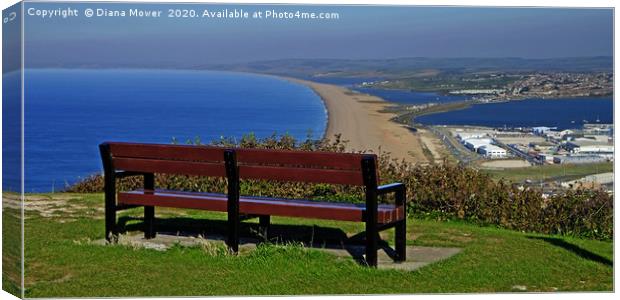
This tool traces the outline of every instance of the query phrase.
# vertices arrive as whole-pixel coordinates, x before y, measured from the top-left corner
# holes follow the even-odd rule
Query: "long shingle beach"
[[[348,151],[368,150],[373,153],[390,152],[393,158],[404,159],[410,162],[426,162],[419,137],[404,126],[390,121],[394,114],[381,111],[390,104],[379,97],[353,92],[343,87],[292,78],[286,78],[291,81],[311,87],[323,100],[328,110],[328,123],[325,137],[333,138],[335,134],[342,134],[342,139],[348,140]]]

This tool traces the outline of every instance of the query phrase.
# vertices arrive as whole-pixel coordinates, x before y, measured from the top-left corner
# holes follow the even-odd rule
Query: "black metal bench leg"
[[[238,169],[235,152],[231,150],[226,150],[224,154],[228,184],[227,215],[228,231],[227,244],[230,252],[234,254],[238,253],[239,247],[239,234],[240,222],[239,199],[239,182]]]
[[[365,260],[368,266],[375,267],[377,266],[377,262],[378,242],[379,237],[377,227],[373,222],[366,222],[366,250],[365,248],[366,256]]]
[[[116,198],[115,200],[116,194],[114,183],[115,184],[113,175],[106,175],[105,181],[105,238],[108,242],[112,242],[116,240],[117,233],[116,222]]]
[[[239,223],[238,214],[233,213],[229,213],[228,216],[228,235],[227,244],[230,252],[233,253],[237,253],[239,248]]]
[[[260,226],[261,233],[265,239],[268,239],[269,230],[270,222],[270,216],[268,215],[262,215],[260,216],[259,217],[259,228]]]
[[[144,235],[145,239],[151,239],[156,237],[156,232],[154,227],[155,215],[155,208],[152,206],[144,206]]]
[[[370,155],[362,158],[362,170],[365,188],[366,200],[366,211],[365,209],[366,217],[366,232],[365,230],[366,238],[366,257],[365,259],[368,266],[377,267],[377,255],[379,235],[378,234],[377,209],[377,200],[378,196],[377,189],[376,166],[375,157]]]
[[[111,242],[115,241],[117,236],[116,221],[116,175],[114,170],[112,167],[112,159],[109,147],[106,143],[99,146],[104,168],[104,183],[105,205],[105,237],[106,241]]]
[[[113,242],[116,235],[117,235],[116,228],[116,208],[113,203],[110,206],[107,202],[105,208],[105,237],[106,241],[111,242]]]
[[[406,219],[401,220],[395,227],[395,243],[396,257],[395,262],[402,262],[406,260]]]
[[[395,197],[395,204],[398,206],[402,206],[402,214],[401,216],[402,220],[397,223],[395,227],[395,243],[396,257],[395,262],[401,262],[406,261],[406,223],[407,219],[406,208],[406,190],[404,186],[396,192]]]
[[[155,238],[156,235],[154,225],[155,211],[153,206],[144,206],[144,235],[145,239]],[[155,187],[155,177],[153,173],[144,174],[144,188],[145,192],[148,191],[154,191]]]

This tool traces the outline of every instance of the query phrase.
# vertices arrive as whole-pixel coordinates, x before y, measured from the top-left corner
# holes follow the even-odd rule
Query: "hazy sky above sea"
[[[86,64],[94,66],[122,66],[127,64],[191,66],[288,58],[341,58],[352,59],[414,57],[509,57],[542,58],[613,55],[613,11],[609,9],[509,8],[337,6],[267,6],[155,4],[74,4],[26,3],[26,8],[51,9],[72,7],[80,10],[80,17],[46,19],[27,15],[25,28],[26,66],[62,66],[68,64]],[[193,18],[187,19],[167,18],[168,8],[195,9],[199,15],[205,10],[242,9],[249,12],[273,9],[281,11],[336,12],[341,16],[336,20],[254,20]],[[114,10],[145,9],[163,10],[162,18],[100,17],[85,18],[83,12],[85,8]]]

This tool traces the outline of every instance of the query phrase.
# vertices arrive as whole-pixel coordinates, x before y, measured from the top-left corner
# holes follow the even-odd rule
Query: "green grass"
[[[464,89],[492,89],[505,88],[507,85],[516,81],[517,77],[504,77],[476,76],[472,74],[442,74],[430,76],[419,76],[394,80],[384,83],[375,84],[376,86],[382,88],[405,89],[410,89],[418,91],[437,92],[435,91],[445,92]]]
[[[613,163],[605,162],[607,163],[580,164],[554,165],[537,166],[520,168],[512,168],[501,170],[486,170],[482,169],[482,171],[490,174],[493,178],[498,179],[503,178],[515,182],[520,182],[528,179],[534,181],[556,179],[571,180],[598,173],[613,172]]]
[[[21,285],[21,226],[19,210],[12,210],[4,208],[3,210],[2,225],[2,249],[3,253],[2,278],[2,286],[4,290],[17,297],[21,297],[20,289]]]
[[[314,249],[295,246],[265,245],[247,254],[236,256],[209,254],[203,248],[176,246],[164,252],[117,245],[102,246],[89,242],[102,238],[104,225],[100,209],[103,204],[102,194],[76,195],[65,202],[58,202],[55,207],[65,206],[66,212],[60,211],[45,217],[36,212],[27,212],[25,257],[26,297],[154,296],[259,295],[419,293],[510,292],[516,284],[526,286],[528,291],[611,291],[613,287],[613,269],[610,263],[613,258],[613,244],[608,242],[529,234],[487,227],[480,227],[460,222],[441,222],[410,219],[408,230],[408,243],[415,246],[460,247],[462,252],[448,259],[411,272],[364,268],[349,259],[339,258]],[[216,232],[225,219],[225,214],[186,210],[156,209],[160,224],[182,224],[197,227],[204,222],[213,222]],[[274,217],[271,222],[277,226],[288,226],[304,233],[315,227],[329,233],[329,228],[341,229],[349,235],[363,231],[363,224],[343,222],[296,219]],[[122,213],[122,217],[139,217],[142,212],[139,208]],[[133,219],[127,226],[139,226],[141,221]],[[390,230],[384,238],[390,238]]]

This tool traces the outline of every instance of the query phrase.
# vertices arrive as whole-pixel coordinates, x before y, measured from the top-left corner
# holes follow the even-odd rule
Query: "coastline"
[[[366,151],[377,154],[389,152],[393,158],[415,163],[427,162],[419,136],[415,134],[408,128],[391,120],[396,114],[382,111],[392,104],[379,97],[354,92],[346,88],[330,84],[319,83],[306,80],[288,77],[280,77],[286,80],[309,87],[321,98],[327,108],[327,124],[324,138],[332,139],[336,134],[341,134],[341,140],[347,140],[347,151]]]

